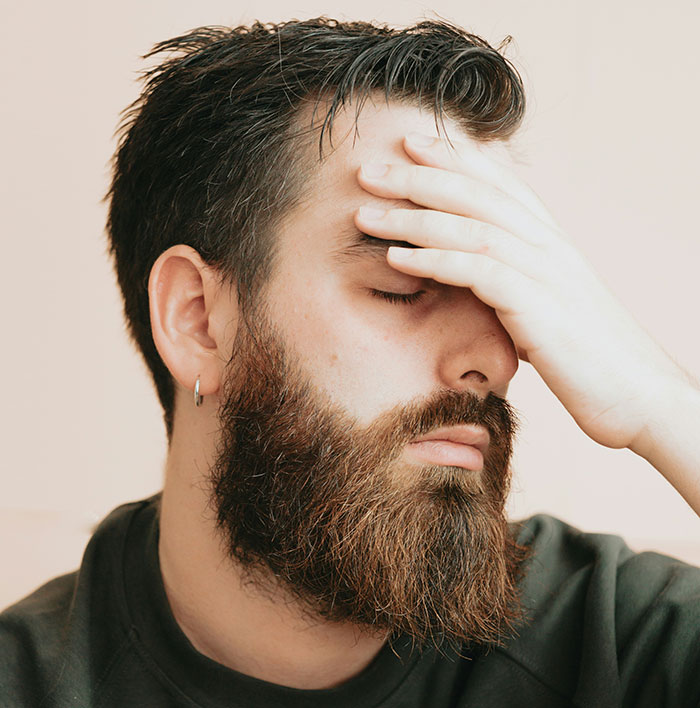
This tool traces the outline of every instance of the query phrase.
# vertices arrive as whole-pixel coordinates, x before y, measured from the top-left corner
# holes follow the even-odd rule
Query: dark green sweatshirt
[[[657,553],[633,553],[618,536],[583,533],[548,515],[538,515],[518,524],[520,543],[532,545],[533,553],[521,588],[530,619],[504,647],[486,652],[441,655],[432,650],[414,651],[407,637],[383,649],[364,671],[335,689],[299,690],[268,683],[230,670],[197,652],[182,632],[170,612],[160,573],[157,550],[159,496],[119,507],[102,522],[87,547],[79,571],[55,579],[0,614],[0,708],[110,708],[118,706],[157,708],[168,706],[212,708],[371,708],[451,707],[500,708],[610,708],[618,706],[633,708],[700,707],[700,569]]]

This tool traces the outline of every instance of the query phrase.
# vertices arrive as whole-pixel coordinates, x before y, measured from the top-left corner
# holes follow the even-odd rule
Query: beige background
[[[165,446],[159,406],[143,365],[126,340],[117,288],[105,253],[103,197],[119,112],[137,96],[138,57],[158,41],[199,25],[326,15],[406,24],[434,11],[497,43],[508,33],[516,38],[509,55],[520,68],[529,90],[530,110],[518,144],[524,161],[521,170],[620,298],[668,350],[693,373],[700,374],[700,338],[697,325],[699,241],[697,215],[700,155],[697,32],[700,11],[696,2],[520,0],[443,0],[430,7],[419,2],[286,2],[267,0],[245,3],[205,1],[20,3],[5,1],[2,10],[2,163],[2,252],[0,280],[3,323],[0,506],[0,608],[50,577],[76,567],[92,526],[115,505],[154,493],[160,486]],[[525,420],[515,459],[516,478],[509,511],[516,518],[540,511],[552,513],[586,530],[620,533],[635,548],[655,548],[700,564],[700,519],[653,468],[629,452],[604,449],[588,439],[528,365],[522,365],[511,388],[511,398]]]

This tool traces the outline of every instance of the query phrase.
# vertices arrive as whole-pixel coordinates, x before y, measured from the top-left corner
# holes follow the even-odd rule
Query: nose
[[[472,293],[462,291],[460,301],[442,312],[439,333],[440,352],[438,356],[438,375],[443,385],[456,390],[473,392],[483,398],[492,392],[504,394],[510,381],[517,371],[519,362],[516,348],[510,336],[499,320],[494,309],[482,302]]]

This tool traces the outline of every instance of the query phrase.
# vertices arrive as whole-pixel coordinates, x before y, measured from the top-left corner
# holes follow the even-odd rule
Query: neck
[[[261,680],[300,689],[322,689],[340,685],[363,670],[379,652],[385,641],[384,636],[371,635],[348,623],[330,623],[322,619],[312,624],[299,607],[282,596],[275,598],[244,585],[241,569],[224,551],[209,504],[204,470],[208,470],[214,449],[203,449],[201,441],[216,440],[215,430],[202,431],[203,415],[186,421],[177,418],[166,464],[166,478],[161,505],[159,555],[165,590],[176,621],[196,650],[222,665]]]

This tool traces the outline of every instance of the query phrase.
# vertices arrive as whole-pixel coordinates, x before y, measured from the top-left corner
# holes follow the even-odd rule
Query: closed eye
[[[408,305],[417,303],[422,298],[426,291],[424,290],[420,290],[413,293],[397,293],[382,291],[374,289],[370,289],[371,294],[376,297],[381,298],[393,304],[401,304]]]

